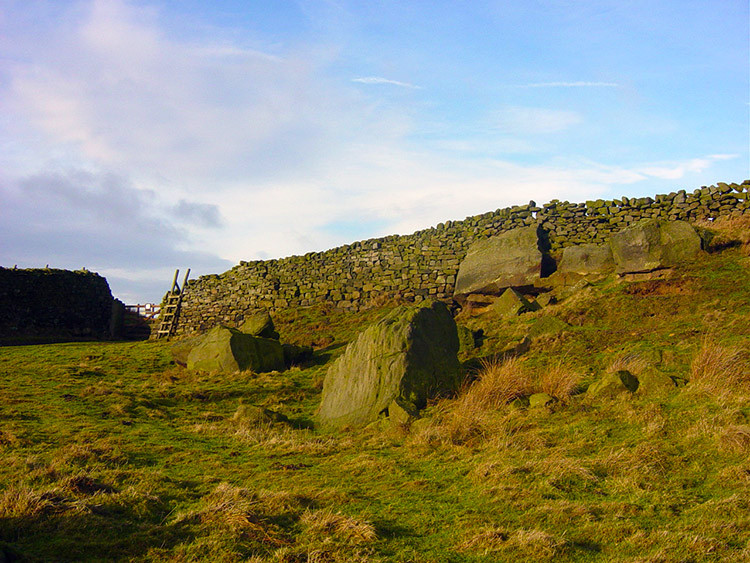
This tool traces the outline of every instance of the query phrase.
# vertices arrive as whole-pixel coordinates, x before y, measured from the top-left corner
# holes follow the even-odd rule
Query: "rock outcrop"
[[[458,353],[459,345],[456,325],[447,307],[439,301],[414,307],[400,307],[359,335],[328,370],[324,382],[321,404],[316,418],[322,426],[334,428],[364,426],[393,411],[393,419],[401,422],[409,418],[418,416],[418,411],[425,407],[428,399],[457,390],[460,383]]]
[[[682,221],[662,221],[653,219],[639,222],[612,235],[610,239],[610,245],[616,266],[616,271],[621,274],[647,272],[676,266],[694,259],[701,250],[701,238],[689,223]]]
[[[563,251],[562,258],[557,271],[564,274],[569,273],[584,275],[606,274],[614,271],[615,265],[611,250],[609,245],[590,244],[585,244],[566,247]]]

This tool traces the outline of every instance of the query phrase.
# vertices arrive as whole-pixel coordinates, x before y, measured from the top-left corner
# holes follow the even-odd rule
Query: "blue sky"
[[[405,234],[445,221],[520,203],[651,195],[750,178],[750,54],[747,1],[467,1],[314,0],[284,1],[0,0],[0,266],[86,268],[105,274],[115,295],[129,303],[160,300],[175,268],[192,267],[196,274],[219,273],[242,260],[284,257],[394,233]]]

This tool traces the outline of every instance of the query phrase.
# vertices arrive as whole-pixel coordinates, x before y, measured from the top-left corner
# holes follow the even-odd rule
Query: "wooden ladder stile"
[[[159,328],[156,333],[156,339],[166,338],[169,339],[174,333],[177,326],[182,300],[190,273],[190,269],[188,268],[181,288],[177,282],[179,274],[179,269],[176,270],[170,291],[166,294],[164,305],[160,311],[160,323]]]

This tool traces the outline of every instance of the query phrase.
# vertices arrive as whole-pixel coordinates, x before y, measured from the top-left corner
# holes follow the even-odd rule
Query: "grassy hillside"
[[[385,561],[736,561],[750,560],[750,265],[746,223],[715,239],[714,251],[665,280],[634,282],[605,279],[546,309],[507,320],[485,315],[458,320],[485,333],[481,348],[464,355],[467,365],[481,365],[459,396],[431,404],[424,418],[407,429],[376,425],[367,429],[326,435],[311,428],[326,368],[356,333],[387,312],[392,302],[355,315],[318,308],[282,312],[275,320],[283,340],[316,345],[315,362],[282,373],[217,375],[192,373],[171,363],[167,342],[65,344],[0,348],[0,560],[57,561],[260,561],[290,562]],[[476,362],[518,341],[542,316],[554,316],[571,325],[563,333],[536,338],[522,360]],[[604,374],[625,368],[640,376],[642,384],[637,393],[593,400],[583,391]],[[543,390],[558,400],[547,407],[515,408],[509,400]],[[261,405],[289,416],[291,424],[266,424],[255,419],[245,405]]]

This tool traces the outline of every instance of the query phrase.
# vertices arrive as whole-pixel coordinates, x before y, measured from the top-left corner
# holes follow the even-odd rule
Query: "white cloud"
[[[737,157],[737,155],[720,154],[722,155],[711,155],[701,158],[697,158],[686,160],[681,162],[661,163],[645,166],[638,170],[643,174],[652,177],[661,179],[672,180],[680,179],[691,173],[700,173],[711,167],[715,162],[725,160],[730,160]]]
[[[509,106],[502,109],[497,116],[496,122],[499,129],[506,133],[517,135],[537,135],[558,133],[582,122],[582,117],[577,112],[534,107],[514,106]]]
[[[361,77],[352,79],[352,82],[375,85],[379,84],[383,84],[394,85],[406,88],[415,89],[421,89],[421,87],[410,83],[384,78],[382,77],[370,76],[368,77]]]

